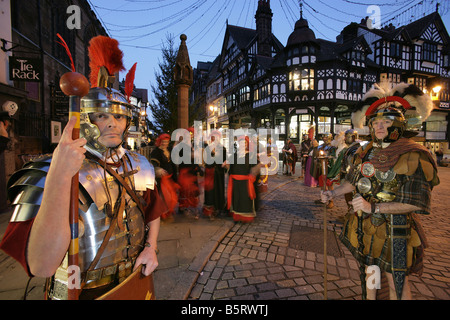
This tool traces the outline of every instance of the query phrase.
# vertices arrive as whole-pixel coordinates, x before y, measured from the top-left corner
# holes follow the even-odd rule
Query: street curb
[[[235,225],[234,221],[229,221],[225,220],[223,225],[217,232],[202,248],[187,269],[180,278],[180,280],[175,287],[176,289],[166,300],[187,300],[196,282],[202,271],[209,259],[216,249],[220,243],[226,236],[234,225]]]

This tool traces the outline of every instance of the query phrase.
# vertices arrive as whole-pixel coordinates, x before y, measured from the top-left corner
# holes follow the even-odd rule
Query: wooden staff
[[[69,96],[69,119],[75,116],[77,120],[72,133],[72,139],[75,140],[80,138],[80,98],[88,93],[89,89],[89,81],[82,75],[75,72],[70,72],[63,75],[60,80],[60,87],[65,94]],[[71,239],[68,252],[68,266],[79,266],[78,253],[79,249],[78,236],[78,208],[79,198],[78,194],[79,190],[79,176],[78,171],[72,178],[70,198],[69,216],[69,220],[71,232]],[[68,300],[78,300],[80,289],[75,285],[71,286],[68,286]],[[75,275],[77,277],[81,277],[81,274]]]
[[[327,300],[327,205],[326,201],[323,205],[323,217],[324,239],[324,255],[323,253],[324,261],[324,299]],[[324,154],[323,150],[321,150],[319,156],[319,160],[321,161],[322,171],[323,185],[321,190],[326,191],[327,169],[328,161],[328,157]]]
[[[58,38],[61,40],[60,44],[64,47],[71,62],[71,68],[72,72],[65,73],[60,79],[60,87],[64,94],[69,96],[69,120],[74,116],[78,119],[77,120],[72,133],[72,139],[75,140],[80,138],[80,98],[88,94],[90,87],[89,81],[82,74],[75,72],[75,68],[73,59],[67,44],[61,36],[57,34]],[[78,207],[79,199],[78,195],[79,191],[79,176],[78,171],[72,178],[70,198],[69,215],[69,220],[71,232],[71,239],[68,252],[68,266],[79,266],[78,255],[79,248],[78,239]],[[80,290],[76,285],[81,281],[76,281],[75,286],[68,286],[68,300],[78,300]],[[81,274],[75,274],[74,276],[81,280]],[[67,276],[70,277],[71,273]]]
[[[364,252],[364,247],[365,249],[363,238],[364,234],[363,229],[363,214],[362,210],[358,210],[357,213],[357,219],[358,223],[357,232],[358,246],[358,250],[362,255]],[[366,275],[366,271],[364,263],[359,262],[360,277],[362,292],[362,298],[363,300],[367,300],[367,292]],[[353,197],[353,200],[357,198],[362,197],[359,193],[355,193]]]

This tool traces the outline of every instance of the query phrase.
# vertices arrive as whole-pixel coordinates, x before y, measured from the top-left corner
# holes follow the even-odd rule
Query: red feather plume
[[[89,48],[88,50],[90,61],[89,66],[91,70],[90,77],[91,87],[96,87],[99,69],[103,66],[107,68],[109,75],[114,75],[115,73],[125,69],[122,61],[123,57],[123,52],[119,48],[119,44],[117,40],[104,36],[96,36],[90,40]]]
[[[127,98],[128,102],[130,102],[130,98],[132,94],[134,88],[134,84],[135,74],[137,63],[135,63],[129,71],[126,76],[125,83],[125,95]]]
[[[71,54],[70,50],[67,44],[60,34],[58,32],[57,34],[58,38],[62,41],[61,42],[57,41],[56,42],[60,44],[64,47],[69,58],[71,62],[71,66],[72,72],[76,72],[72,55]]]

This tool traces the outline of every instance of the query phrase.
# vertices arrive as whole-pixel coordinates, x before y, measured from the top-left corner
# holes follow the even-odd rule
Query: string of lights
[[[176,37],[183,33],[188,34],[190,50],[201,56],[218,56],[226,25],[225,22],[238,26],[251,27],[255,25],[254,16],[259,0],[232,1],[188,0],[128,0],[105,2],[88,0],[109,34],[119,40],[122,45],[140,49],[159,50],[164,34],[170,32]],[[321,38],[328,40],[334,39],[344,27],[352,22],[358,22],[371,14],[366,11],[372,4],[381,8],[381,25],[404,25],[436,10],[436,6],[439,2],[439,12],[444,15],[450,11],[450,2],[440,0],[408,0],[376,3],[372,0],[342,0],[330,2],[323,0],[278,0],[271,2],[272,11],[277,7],[279,11],[278,18],[283,18],[283,24],[289,24],[291,31],[300,16],[300,3],[302,3],[303,17],[309,21],[309,26]],[[130,17],[144,13],[148,18],[133,18],[129,19],[133,24],[121,22],[122,20],[109,18],[115,11]],[[275,31],[278,27],[274,24],[273,29],[275,36],[280,37]],[[114,8],[113,4],[121,4],[120,8]],[[157,14],[161,9],[165,10],[163,15]],[[289,33],[280,36],[287,37]],[[214,52],[209,51],[214,48]]]

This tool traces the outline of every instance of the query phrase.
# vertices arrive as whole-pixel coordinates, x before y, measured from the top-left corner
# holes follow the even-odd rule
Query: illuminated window
[[[300,70],[295,70],[291,72],[289,76],[290,84],[290,89],[295,91],[306,90],[314,90],[314,69],[304,69]]]

